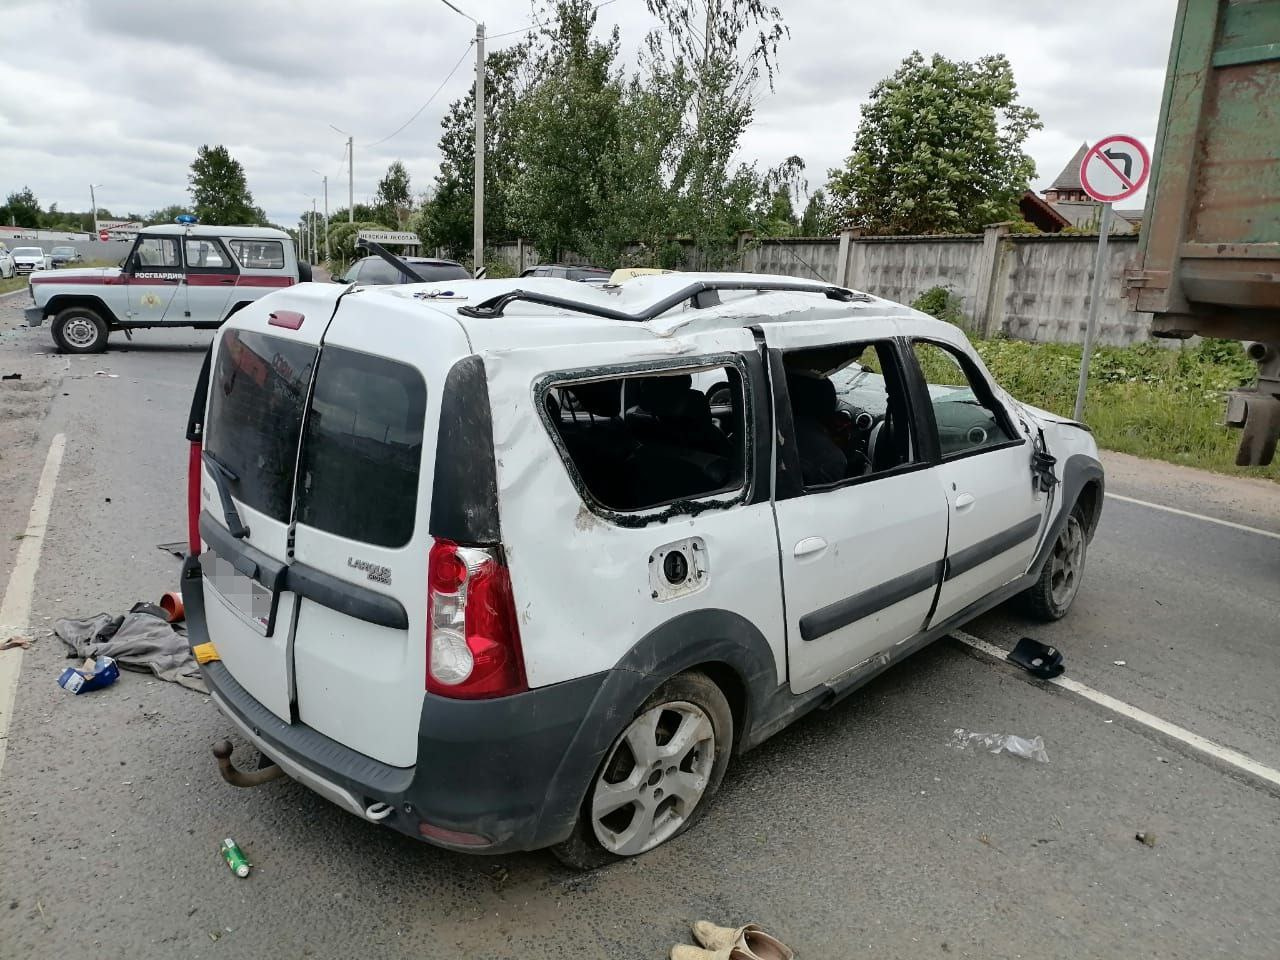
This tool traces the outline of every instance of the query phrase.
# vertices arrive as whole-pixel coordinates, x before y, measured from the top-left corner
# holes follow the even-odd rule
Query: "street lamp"
[[[480,276],[483,268],[484,236],[484,222],[485,116],[484,112],[485,96],[485,26],[455,6],[448,0],[441,0],[444,4],[476,25],[476,72],[474,114],[475,122],[474,172],[473,263],[474,275]]]
[[[99,228],[96,202],[95,189],[102,186],[102,184],[90,184],[91,200],[93,227],[94,236],[95,240],[99,234]]]
[[[330,128],[343,135],[347,136],[347,155],[349,179],[349,222],[354,224],[354,203],[353,180],[354,173],[353,138],[351,135],[332,124],[329,124]]]
[[[313,173],[321,175],[324,189],[324,234],[325,256],[326,261],[330,260],[329,232],[329,210],[327,184],[327,175],[313,168]]]

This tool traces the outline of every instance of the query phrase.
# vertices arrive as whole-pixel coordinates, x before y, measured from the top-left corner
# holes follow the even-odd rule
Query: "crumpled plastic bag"
[[[950,744],[954,748],[963,750],[971,746],[980,748],[995,754],[1006,752],[1018,757],[1048,764],[1049,760],[1042,737],[1037,736],[1029,740],[1015,735],[969,732],[962,728],[956,728],[953,732]]]

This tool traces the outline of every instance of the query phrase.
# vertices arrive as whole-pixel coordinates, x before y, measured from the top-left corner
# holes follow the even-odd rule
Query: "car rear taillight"
[[[200,547],[199,519],[202,460],[202,445],[199,441],[190,443],[188,474],[188,520],[190,555],[194,556],[199,553]]]
[[[497,549],[462,547],[448,540],[436,540],[429,554],[428,579],[428,617],[426,691],[442,696],[461,699],[475,699],[499,697],[528,690],[509,573]]]

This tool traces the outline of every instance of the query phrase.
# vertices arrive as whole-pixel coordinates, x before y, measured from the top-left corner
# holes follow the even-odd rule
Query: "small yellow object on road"
[[[194,646],[192,649],[195,658],[199,664],[204,664],[212,661],[216,661],[220,660],[220,656],[215,646],[211,641]]]

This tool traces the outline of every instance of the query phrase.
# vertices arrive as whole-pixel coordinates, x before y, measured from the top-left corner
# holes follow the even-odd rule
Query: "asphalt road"
[[[943,640],[835,708],[804,720],[735,763],[707,819],[684,837],[636,861],[586,875],[572,874],[543,853],[482,860],[439,851],[353,818],[289,780],[240,791],[219,780],[207,748],[232,727],[202,695],[131,672],[108,691],[72,698],[54,684],[65,661],[57,639],[42,636],[24,658],[0,784],[0,957],[309,957],[659,958],[686,935],[688,920],[760,921],[796,947],[802,958],[1045,957],[1274,958],[1280,937],[1280,796],[1232,768],[1206,760],[1137,724]],[[154,546],[184,537],[185,409],[207,334],[151,331],[98,358],[49,357],[47,330],[13,329],[17,305],[0,300],[0,373],[24,372],[0,388],[0,483],[10,496],[0,507],[0,588],[5,581],[51,440],[67,437],[30,611],[38,635],[53,617],[122,611],[175,585],[179,562]],[[973,622],[967,632],[1005,647],[1027,632],[1063,648],[1071,677],[1270,765],[1279,767],[1280,539],[1109,497],[1075,612],[1054,627],[1031,626],[1002,610]],[[1108,456],[1111,492],[1280,533],[1280,488]],[[1048,765],[949,746],[954,728],[1044,736]],[[216,849],[227,834],[237,838],[256,866],[247,881],[230,876]],[[1137,830],[1156,834],[1152,848],[1134,841]]]

